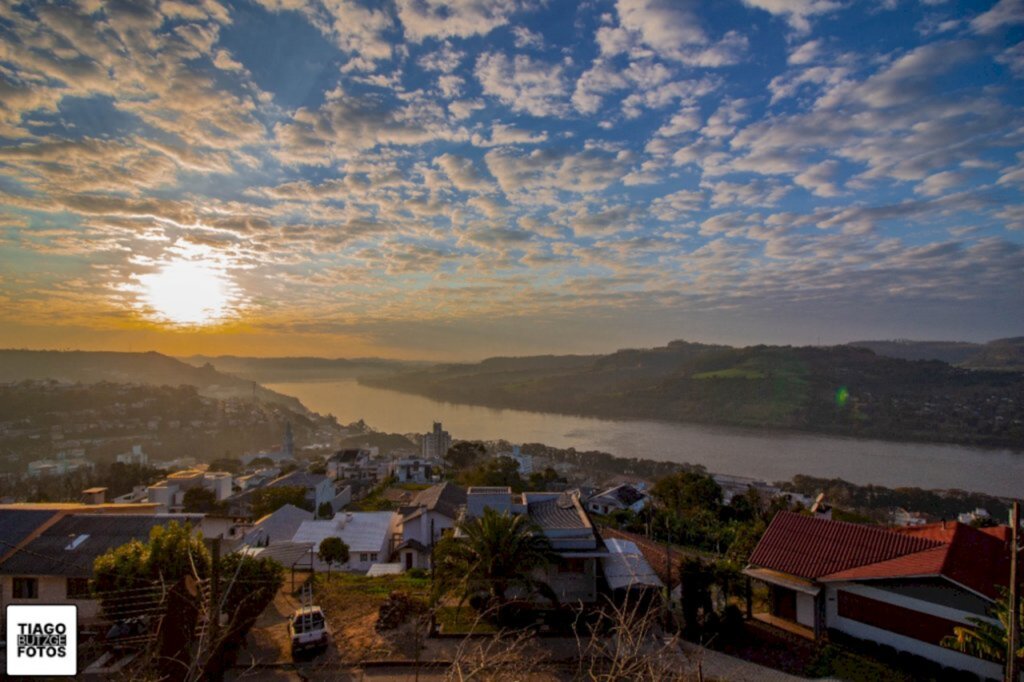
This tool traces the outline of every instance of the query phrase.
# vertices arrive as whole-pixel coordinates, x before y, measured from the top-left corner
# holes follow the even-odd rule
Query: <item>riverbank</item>
[[[618,421],[442,402],[407,393],[370,387],[353,381],[340,382],[271,384],[269,388],[297,397],[310,408],[322,414],[334,414],[342,424],[362,420],[381,432],[405,434],[428,432],[432,421],[441,421],[454,438],[469,440],[506,440],[513,443],[546,443],[553,447],[604,452],[618,456],[666,462],[700,464],[710,471],[781,482],[800,474],[822,478],[839,478],[860,485],[970,490],[998,496],[1020,497],[1024,492],[1024,458],[1017,452],[951,445],[901,443],[810,434],[636,420]]]

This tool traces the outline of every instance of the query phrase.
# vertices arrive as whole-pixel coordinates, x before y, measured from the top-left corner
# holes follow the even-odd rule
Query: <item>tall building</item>
[[[432,432],[428,433],[423,436],[421,447],[421,453],[424,458],[442,458],[446,455],[452,444],[452,440],[450,434],[446,431],[444,431],[440,422],[434,422]]]

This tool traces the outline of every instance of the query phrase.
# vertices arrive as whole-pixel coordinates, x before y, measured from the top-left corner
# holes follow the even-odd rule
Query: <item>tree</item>
[[[251,502],[252,516],[256,518],[261,518],[275,511],[284,505],[289,504],[313,512],[313,506],[306,498],[306,489],[301,486],[274,486],[255,490],[252,494]]]
[[[720,487],[711,476],[695,472],[683,471],[675,474],[663,477],[656,482],[651,491],[656,500],[667,509],[679,512],[688,512],[699,509],[704,509],[716,513],[721,506],[722,492]]]
[[[249,468],[256,469],[274,466],[274,460],[268,457],[262,456],[261,457],[257,457],[251,460],[249,464]]]
[[[459,441],[450,447],[448,451],[445,455],[445,459],[451,468],[456,470],[460,470],[471,467],[479,460],[485,456],[486,450],[483,444],[478,441]]]
[[[183,502],[184,511],[191,513],[215,513],[223,510],[224,505],[217,501],[215,492],[209,489],[200,487],[195,487],[185,491]]]
[[[318,551],[318,556],[320,560],[328,563],[328,573],[330,573],[330,568],[334,563],[343,564],[347,563],[350,557],[349,546],[339,537],[334,536],[326,538],[321,541]]]
[[[959,626],[954,628],[954,634],[943,639],[941,643],[945,647],[954,649],[970,655],[1005,664],[1008,645],[1008,628],[1010,621],[1010,598],[1008,590],[1000,587],[1000,599],[992,606],[992,615],[999,621],[998,625],[973,617],[966,618],[974,627]],[[1024,632],[1024,608],[1018,608],[1020,620],[1019,626]],[[1017,651],[1018,658],[1024,658],[1024,644]]]
[[[556,558],[549,542],[537,526],[524,515],[512,515],[485,508],[482,516],[462,521],[458,527],[458,536],[446,536],[437,545],[435,551],[435,589],[438,595],[457,593],[462,601],[476,597],[484,597],[500,614],[502,606],[507,603],[510,590],[521,591],[527,594],[539,594],[557,604],[557,598],[550,586],[535,577],[535,573],[551,564]]]
[[[214,460],[209,465],[209,471],[222,471],[232,473],[239,473],[243,467],[242,462],[238,459],[225,456]]]
[[[463,471],[458,480],[466,486],[510,486],[514,492],[523,492],[525,485],[518,471],[518,463],[510,457],[496,457],[468,471]]]

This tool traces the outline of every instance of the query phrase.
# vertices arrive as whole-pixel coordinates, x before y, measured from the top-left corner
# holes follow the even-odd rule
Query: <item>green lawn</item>
[[[727,369],[710,371],[694,374],[692,378],[697,379],[763,379],[766,375],[761,371],[753,368],[737,367]]]

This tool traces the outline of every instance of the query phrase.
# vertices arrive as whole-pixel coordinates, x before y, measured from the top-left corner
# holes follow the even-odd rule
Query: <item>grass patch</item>
[[[334,636],[334,641],[342,658],[350,662],[383,658],[403,658],[402,647],[405,643],[387,633],[378,633],[375,628],[380,608],[392,591],[403,590],[418,598],[428,599],[430,587],[430,578],[415,578],[404,574],[370,578],[363,575],[340,572],[331,575],[317,574],[314,579],[314,600],[323,609]]]
[[[692,378],[697,379],[746,379],[751,380],[762,379],[766,377],[765,373],[756,369],[740,367],[735,367],[727,369],[710,371],[694,374]]]
[[[406,483],[402,483],[392,486],[407,491],[417,492],[430,488],[432,484]]]
[[[465,604],[464,606],[443,606],[438,608],[436,612],[436,619],[442,634],[490,634],[499,631],[489,622],[479,618],[478,612]]]

